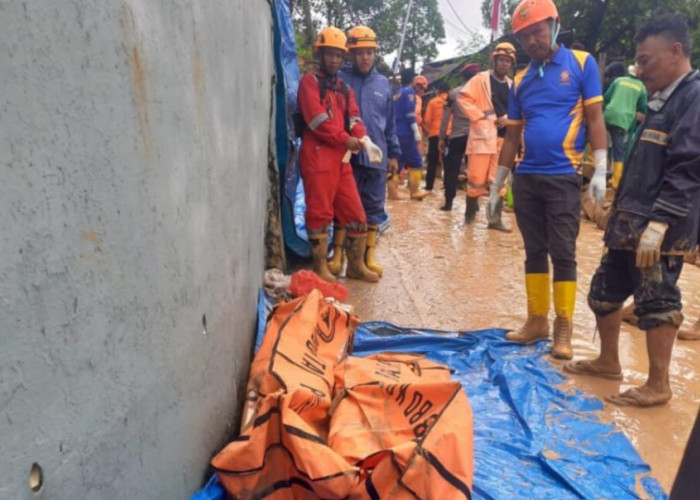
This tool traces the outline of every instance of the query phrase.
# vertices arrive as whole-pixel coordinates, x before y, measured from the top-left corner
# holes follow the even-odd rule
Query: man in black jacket
[[[668,14],[656,17],[642,27],[636,37],[638,73],[650,96],[648,114],[628,158],[629,168],[625,170],[615,198],[604,238],[606,252],[591,282],[588,301],[595,315],[601,338],[601,349],[598,359],[568,362],[563,368],[569,372],[620,380],[622,376],[618,348],[622,304],[630,295],[634,295],[639,328],[645,331],[650,372],[646,383],[605,399],[615,404],[645,407],[666,403],[672,396],[669,380],[669,366],[676,333],[682,321],[681,296],[677,283],[683,264],[683,253],[692,251],[697,241],[700,222],[700,75],[691,68],[689,57],[691,46],[687,25],[681,16]]]

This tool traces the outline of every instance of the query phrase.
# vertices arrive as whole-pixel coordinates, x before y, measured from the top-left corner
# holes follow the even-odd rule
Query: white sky
[[[445,59],[460,55],[457,51],[459,40],[468,41],[467,29],[481,33],[486,36],[488,41],[489,34],[489,30],[482,27],[481,10],[481,0],[448,0],[438,0],[439,7],[443,17],[446,35],[446,43],[439,46],[439,51],[438,60]],[[449,2],[454,9],[450,8]]]

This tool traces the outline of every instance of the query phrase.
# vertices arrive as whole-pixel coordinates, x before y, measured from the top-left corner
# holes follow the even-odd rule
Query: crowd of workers
[[[401,74],[401,88],[394,92],[388,79],[376,70],[378,40],[369,27],[357,26],[345,33],[333,26],[320,31],[314,47],[318,63],[301,80],[297,101],[304,124],[299,164],[307,202],[306,221],[315,272],[326,281],[335,281],[347,262],[346,277],[377,283],[384,272],[375,256],[379,227],[384,215],[388,179],[406,172],[411,199],[421,200],[433,190],[439,165],[443,165],[445,201],[441,209],[450,211],[457,191],[460,168],[466,158],[466,224],[472,224],[479,209],[479,198],[489,196],[484,206],[489,230],[510,231],[500,218],[507,185],[511,185],[516,221],[524,242],[527,319],[519,330],[507,333],[508,340],[525,344],[552,337],[552,357],[568,361],[572,358],[573,317],[577,285],[576,240],[579,232],[582,188],[594,203],[601,204],[609,184],[616,193],[604,237],[606,250],[591,283],[588,300],[602,338],[599,358],[565,362],[565,371],[611,379],[623,378],[617,347],[624,301],[634,295],[638,327],[646,332],[649,367],[648,382],[608,399],[619,405],[650,406],[667,402],[672,397],[668,375],[672,347],[683,318],[678,280],[686,254],[696,251],[700,222],[700,75],[690,67],[690,37],[684,19],[671,14],[657,16],[638,30],[636,64],[628,68],[617,62],[607,69],[609,84],[603,89],[596,60],[590,53],[557,43],[560,18],[553,0],[523,0],[513,12],[512,35],[531,62],[513,76],[517,50],[510,42],[498,43],[492,51],[489,68],[482,71],[477,63],[468,64],[461,70],[462,85],[452,90],[442,82],[432,84],[435,95],[423,110],[421,98],[429,88],[427,79],[408,70]],[[423,172],[422,136],[428,137],[425,191],[420,188]],[[592,170],[587,179],[580,174],[587,146]],[[333,257],[328,260],[330,230],[333,225]],[[550,329],[549,310],[553,298],[555,320]],[[612,143],[612,161],[608,162],[608,134]]]

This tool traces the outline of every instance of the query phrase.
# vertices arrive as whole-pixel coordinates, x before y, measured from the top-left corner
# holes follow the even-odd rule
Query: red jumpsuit
[[[350,132],[356,138],[363,138],[367,133],[362,121],[352,88],[348,87],[349,103],[346,103],[345,95],[342,90],[340,78],[336,77],[334,83],[327,86],[323,102],[321,102],[320,81],[328,78],[320,72],[315,74],[310,72],[301,79],[298,94],[298,105],[306,125],[303,136],[300,154],[300,170],[305,191],[306,205],[306,220],[307,230],[318,231],[332,224],[334,217],[341,226],[347,226],[348,232],[364,233],[366,229],[366,218],[354,179],[351,164],[341,162],[346,152],[345,143],[351,137],[345,129],[345,107],[349,106],[348,113]]]

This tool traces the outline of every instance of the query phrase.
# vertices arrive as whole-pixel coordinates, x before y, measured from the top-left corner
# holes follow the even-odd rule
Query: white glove
[[[411,128],[414,134],[414,138],[416,142],[420,142],[422,138],[420,131],[418,127],[418,124],[414,122],[411,126]]]
[[[365,136],[359,140],[363,145],[365,151],[370,161],[370,163],[375,164],[381,163],[383,159],[383,154],[381,148],[372,142],[369,136]]]
[[[589,185],[588,192],[589,197],[595,202],[597,203],[603,200],[606,191],[607,151],[603,149],[593,151],[594,165],[594,173]]]
[[[489,197],[487,204],[487,220],[490,222],[497,222],[498,217],[497,206],[500,200],[500,192],[511,170],[510,168],[503,166],[498,166],[495,176],[494,182],[491,187]]]
[[[650,221],[646,229],[642,234],[636,253],[636,266],[641,269],[650,267],[660,260],[661,253],[660,251],[664,238],[666,232],[668,228],[668,224],[662,222]]]

